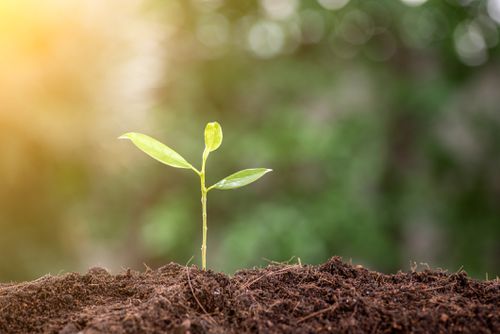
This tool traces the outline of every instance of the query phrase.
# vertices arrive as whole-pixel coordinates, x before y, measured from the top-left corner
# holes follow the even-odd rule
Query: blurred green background
[[[203,147],[203,129],[206,121],[219,120],[224,130],[224,145],[210,157],[207,167],[209,185],[239,169],[263,166],[275,171],[251,186],[230,192],[211,192],[208,201],[208,266],[231,273],[240,268],[264,265],[267,260],[284,261],[295,255],[305,263],[319,263],[334,255],[385,272],[410,269],[410,260],[456,271],[461,267],[477,278],[500,276],[500,0],[457,0],[273,0],[251,1],[195,0],[23,1],[1,0],[0,9],[0,281],[29,280],[47,273],[82,271],[97,264],[118,272],[121,268],[157,267],[173,260],[184,265],[193,254],[200,263],[201,215],[198,178],[190,171],[170,168],[154,161],[116,136],[129,131],[143,132],[162,140],[198,167]]]

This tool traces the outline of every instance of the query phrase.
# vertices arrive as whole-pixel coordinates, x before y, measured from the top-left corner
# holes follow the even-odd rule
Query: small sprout
[[[216,122],[211,122],[206,125],[204,134],[205,144],[205,148],[202,155],[202,161],[201,170],[196,169],[179,154],[167,146],[153,138],[143,134],[131,132],[120,136],[119,139],[128,139],[132,141],[135,146],[156,160],[167,165],[177,168],[192,169],[200,178],[201,197],[202,207],[203,237],[201,250],[202,256],[202,270],[206,269],[207,219],[207,194],[211,189],[227,190],[239,188],[254,182],[272,170],[264,168],[255,168],[242,170],[231,175],[221,180],[208,188],[206,187],[205,178],[206,161],[210,153],[218,149],[222,143],[223,135],[220,124]]]

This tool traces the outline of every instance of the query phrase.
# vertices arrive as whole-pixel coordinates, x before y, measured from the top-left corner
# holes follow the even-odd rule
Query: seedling
[[[119,139],[128,139],[132,141],[135,146],[153,158],[164,164],[177,168],[191,169],[200,177],[201,193],[203,233],[201,250],[202,260],[202,269],[206,270],[207,232],[207,194],[211,189],[227,190],[239,188],[254,182],[272,170],[265,168],[255,168],[242,170],[231,175],[221,180],[208,188],[206,186],[206,162],[210,153],[218,149],[222,142],[223,138],[223,134],[220,124],[216,122],[211,122],[206,125],[204,134],[205,146],[202,156],[201,170],[197,169],[183,158],[182,156],[167,146],[153,138],[143,134],[133,132],[127,133],[119,137]]]

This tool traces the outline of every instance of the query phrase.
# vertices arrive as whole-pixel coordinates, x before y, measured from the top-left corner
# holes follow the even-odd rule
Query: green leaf
[[[217,150],[218,148],[221,144],[223,139],[223,135],[221,127],[219,123],[215,122],[209,122],[211,123],[207,123],[204,134],[205,142],[205,146],[207,151],[210,152]]]
[[[194,169],[194,167],[190,164],[179,154],[167,146],[153,138],[143,134],[131,132],[132,133],[126,133],[119,137],[119,139],[128,139],[132,141],[138,148],[150,156],[160,162],[173,167],[179,168]]]
[[[272,171],[272,169],[262,168],[254,168],[252,169],[246,169],[235,173],[221,180],[214,185],[209,188],[210,189],[214,188],[221,190],[228,190],[237,188],[242,187],[249,184],[254,182],[260,178],[267,173]]]

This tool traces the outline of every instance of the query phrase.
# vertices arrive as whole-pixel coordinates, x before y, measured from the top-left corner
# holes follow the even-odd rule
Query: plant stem
[[[207,245],[206,247],[207,239],[207,229],[208,231],[207,224],[207,192],[205,186],[205,180],[204,173],[202,173],[201,176],[201,189],[202,187],[201,195],[202,209],[203,231],[203,237],[201,250],[202,256],[202,269],[206,271],[206,255]]]
[[[202,269],[206,271],[206,262],[207,240],[207,229],[208,231],[207,222],[207,195],[208,191],[205,184],[205,166],[206,160],[208,156],[208,151],[204,151],[203,156],[202,166],[200,174],[201,190],[202,215],[203,226],[202,227],[202,245],[201,249],[202,259]]]

